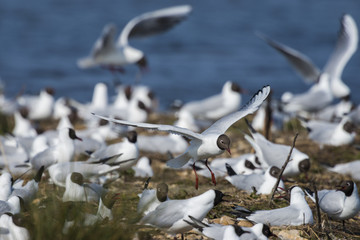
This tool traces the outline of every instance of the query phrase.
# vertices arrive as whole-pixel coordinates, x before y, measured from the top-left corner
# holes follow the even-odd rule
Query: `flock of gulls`
[[[258,36],[287,59],[296,72],[312,85],[308,91],[299,94],[285,92],[279,100],[266,101],[271,93],[270,85],[258,89],[246,104],[241,101],[244,91],[236,82],[226,81],[219,94],[193,102],[186,102],[171,113],[177,120],[171,125],[147,122],[150,112],[156,110],[157,100],[152,90],[144,85],[116,85],[117,94],[112,99],[108,96],[107,85],[99,82],[95,86],[92,101],[83,104],[68,97],[54,98],[52,89],[48,88],[41,91],[39,95],[23,95],[11,100],[2,94],[0,100],[1,113],[13,117],[14,127],[10,133],[0,137],[0,239],[31,239],[29,232],[20,222],[24,204],[31,204],[37,196],[40,184],[53,184],[65,190],[60,199],[68,206],[67,211],[71,212],[75,203],[95,202],[99,208],[95,214],[85,213],[83,218],[75,220],[70,213],[63,223],[62,232],[66,235],[72,227],[79,226],[87,227],[113,217],[112,209],[118,197],[117,193],[109,191],[106,187],[126,170],[133,169],[135,176],[144,179],[145,187],[139,198],[136,214],[140,216],[139,225],[150,225],[174,236],[185,233],[193,229],[200,235],[213,239],[260,239],[277,238],[270,230],[270,226],[296,226],[314,223],[313,212],[306,200],[314,201],[331,220],[344,221],[360,214],[360,201],[356,181],[360,181],[360,160],[324,167],[326,171],[336,172],[350,178],[337,188],[320,190],[314,193],[310,188],[302,188],[295,184],[287,189],[283,180],[303,173],[310,174],[312,160],[307,154],[288,144],[280,144],[267,139],[261,132],[269,122],[271,131],[282,131],[287,122],[296,117],[308,131],[308,138],[320,146],[341,146],[353,143],[356,135],[356,128],[360,123],[360,107],[351,102],[351,88],[340,78],[345,66],[357,49],[358,41],[358,31],[354,19],[347,13],[341,17],[339,34],[335,48],[323,70],[319,70],[306,55],[259,32]],[[137,64],[141,72],[148,67],[144,52],[129,45],[131,38],[148,36],[168,31],[187,18],[192,10],[191,6],[185,5],[162,9],[140,15],[128,22],[115,42],[116,24],[106,24],[100,37],[96,41],[89,56],[78,60],[78,66],[83,69],[100,66],[110,70],[123,72],[128,64]],[[227,199],[226,189],[215,189],[218,178],[223,178],[238,189],[249,194],[271,194],[274,187],[280,192],[289,194],[289,205],[282,208],[251,211],[239,205],[230,210],[240,220],[246,220],[252,223],[252,227],[216,224],[205,218],[211,209]],[[146,153],[168,154],[171,158],[164,167],[185,171],[192,169],[195,176],[195,189],[199,186],[199,175],[210,178],[214,186],[210,185],[208,190],[191,198],[171,200],[168,196],[169,186],[165,183],[159,183],[155,189],[148,188],[149,178],[156,177]],[[243,132],[244,137],[254,151],[237,156],[231,156],[231,136],[226,131],[243,117],[246,121],[250,135]],[[55,128],[45,129],[38,123],[52,119],[59,121]],[[81,121],[84,127],[78,128],[73,126],[74,121]],[[74,161],[74,156],[86,156],[85,161]],[[226,151],[232,158],[217,158]],[[251,122],[244,118],[249,115],[255,114]],[[283,167],[288,155],[290,160],[285,168]],[[35,176],[29,180],[24,180],[25,176]]]

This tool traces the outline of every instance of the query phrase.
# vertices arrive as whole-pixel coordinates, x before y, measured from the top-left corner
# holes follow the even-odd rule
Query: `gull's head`
[[[354,124],[350,121],[346,121],[343,126],[344,131],[345,131],[350,134],[356,130],[356,128],[355,124]]]
[[[78,140],[82,141],[82,139],[77,136],[74,129],[70,128],[69,129],[69,137],[73,140],[77,139]]]
[[[307,172],[310,168],[311,164],[310,166],[310,161],[307,157],[307,159],[305,159],[299,162],[298,167],[299,167],[299,171],[302,172]]]
[[[134,143],[138,142],[137,141],[137,132],[135,131],[129,131],[127,134],[127,138],[129,142]]]
[[[351,196],[354,190],[354,182],[349,180],[348,181],[344,181],[339,187],[338,190],[344,192],[344,193],[347,197]]]
[[[272,166],[269,171],[269,173],[272,177],[277,178],[278,178],[278,177],[280,173],[280,169],[278,167],[274,166]]]
[[[101,195],[101,200],[105,206],[109,209],[111,209],[115,203],[118,198],[119,193],[106,192]]]
[[[71,172],[71,176],[70,178],[72,182],[77,184],[81,186],[82,185],[84,184],[84,179],[82,174],[77,172],[73,172],[72,174]]]
[[[223,134],[222,134],[218,137],[217,141],[217,145],[219,148],[219,149],[228,151],[231,156],[230,146],[230,142],[231,142],[229,137],[227,135]]]
[[[168,185],[164,183],[161,183],[157,185],[156,193],[157,199],[161,202],[163,202],[167,200],[168,189]]]

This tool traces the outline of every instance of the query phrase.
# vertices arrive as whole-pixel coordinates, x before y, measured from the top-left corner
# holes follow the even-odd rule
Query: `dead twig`
[[[319,231],[322,231],[321,216],[319,204],[318,192],[317,191],[316,185],[314,181],[312,181],[312,185],[315,195],[315,201],[316,211],[318,219],[317,219],[318,221],[317,222]]]
[[[293,143],[287,158],[280,171],[280,173],[277,179],[277,181],[272,190],[272,192],[271,197],[269,202],[269,206],[271,206],[274,196],[275,193],[278,187],[280,180],[287,165],[290,160],[290,158],[292,154],[292,152],[295,146],[295,143],[299,133],[296,133],[295,137],[294,138]]]

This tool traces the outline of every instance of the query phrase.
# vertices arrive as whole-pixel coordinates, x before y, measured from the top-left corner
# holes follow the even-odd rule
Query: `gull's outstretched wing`
[[[182,5],[180,6],[170,7],[146,13],[136,17],[129,21],[122,31],[120,35],[117,43],[122,46],[128,44],[128,38],[135,37],[143,37],[161,33],[166,31],[170,29],[182,21],[188,16],[192,9],[191,5]]]
[[[93,48],[92,51],[92,56],[95,57],[102,53],[100,52],[106,51],[109,49],[113,49],[115,45],[114,42],[116,31],[116,26],[113,24],[112,23],[105,25],[105,26],[102,34],[95,43]]]
[[[113,118],[106,117],[92,113],[95,116],[105,120],[123,125],[143,128],[151,130],[163,131],[168,132],[174,134],[181,135],[187,137],[191,139],[197,139],[202,140],[202,135],[198,133],[196,133],[188,129],[170,125],[155,124],[145,123],[138,123],[130,122],[122,120],[118,120]]]
[[[256,35],[260,37],[262,39],[268,44],[275,49],[284,56],[299,75],[307,82],[317,82],[319,76],[321,72],[311,60],[306,56],[298,51],[283,44],[278,42],[271,39],[265,35],[259,32],[256,32]]]
[[[95,58],[103,54],[105,54],[114,50],[115,46],[114,42],[116,31],[116,26],[112,23],[105,25],[105,26],[101,35],[96,41],[94,44],[93,48],[92,48],[90,56],[83,58],[82,58],[77,61],[77,65],[81,68],[87,68],[92,67],[97,65]]]
[[[246,105],[245,105],[238,111],[228,115],[218,120],[202,133],[203,134],[222,134],[233,124],[245,116],[254,112],[258,109],[264,100],[266,99],[270,92],[270,86],[265,86],[260,90],[250,99]]]
[[[353,18],[350,15],[346,14],[341,18],[341,27],[339,32],[336,46],[324,69],[324,72],[328,72],[331,77],[341,78],[342,73],[345,66],[357,49],[358,41],[358,31],[357,26]]]

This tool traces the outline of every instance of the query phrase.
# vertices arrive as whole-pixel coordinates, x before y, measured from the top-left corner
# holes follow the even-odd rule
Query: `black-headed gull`
[[[355,105],[354,104],[351,100],[350,98],[343,98],[342,100],[337,103],[331,105],[318,112],[315,117],[315,119],[320,120],[332,122],[337,122],[341,120],[344,116],[349,114],[349,113],[355,109]]]
[[[295,186],[289,189],[290,193],[290,205],[286,207],[276,209],[268,210],[258,210],[254,212],[248,211],[244,211],[243,208],[238,211],[239,217],[258,223],[262,223],[267,224],[273,226],[278,226],[287,225],[296,226],[304,224],[313,224],[313,215],[311,210],[308,204],[305,199],[305,194],[300,187]]]
[[[63,202],[72,201],[84,201],[88,202],[93,201],[98,202],[100,198],[100,196],[108,190],[105,189],[101,186],[97,184],[93,183],[90,184],[84,183],[84,178],[82,174],[77,172],[73,172],[68,174],[66,181],[65,191],[63,195],[62,200]]]
[[[339,163],[333,166],[329,166],[325,165],[324,166],[328,171],[335,172],[344,175],[349,175],[352,179],[356,181],[360,181],[360,160],[354,160],[354,161],[343,163]]]
[[[333,100],[333,95],[330,89],[330,77],[326,72],[320,75],[317,83],[312,86],[306,91],[302,93],[294,94],[287,92],[284,93],[281,98],[282,108],[283,111],[289,114],[298,114],[306,117],[311,113],[315,113],[330,105]]]
[[[18,215],[13,215],[9,213],[5,213],[0,216],[0,239],[5,240],[19,239],[26,240],[30,239],[30,235],[28,231],[25,227],[21,226],[18,225],[20,221],[17,221]]]
[[[137,162],[135,166],[132,166],[132,168],[135,172],[134,176],[137,177],[143,177],[141,178],[149,177],[153,177],[154,174],[153,171],[151,164],[151,159],[145,156],[142,156]]]
[[[137,64],[142,69],[147,67],[147,62],[144,54],[141,50],[131,47],[128,42],[130,38],[144,37],[164,32],[170,29],[182,21],[188,16],[192,9],[190,5],[183,5],[156,10],[152,12],[148,12],[136,17],[129,21],[122,31],[116,42],[115,43],[116,26],[112,23],[105,26],[102,34],[95,43],[89,57],[78,60],[78,66],[81,68],[87,68],[100,65],[116,70],[123,71],[122,67],[129,64]]]
[[[185,136],[186,137],[192,139],[190,145],[184,153],[177,157],[168,161],[167,165],[173,168],[180,168],[186,164],[190,159],[194,159],[193,167],[196,177],[196,189],[198,186],[198,180],[195,167],[196,160],[206,159],[220,154],[227,150],[230,154],[230,138],[225,133],[230,126],[245,116],[256,111],[269,94],[270,90],[270,86],[265,86],[252,97],[246,105],[245,105],[238,111],[228,115],[218,120],[207,129],[201,133],[196,133],[188,129],[182,128],[176,126],[144,123],[134,123],[106,117],[95,114],[94,115],[100,118],[113,122],[134,127],[139,127],[153,130],[164,131]],[[215,176],[212,173],[212,180],[215,185],[216,183]]]
[[[360,211],[360,200],[359,195],[356,184],[352,181],[344,181],[339,187],[339,189],[333,190],[329,190],[325,189],[317,192],[319,201],[319,206],[322,211],[328,215],[331,219],[338,220],[342,220],[344,225],[344,221],[353,217]],[[305,189],[305,191],[312,201],[316,202],[315,197],[315,193],[309,189]]]
[[[310,59],[301,53],[289,47],[274,41],[267,37],[261,34],[260,35],[268,44],[284,55],[297,72],[305,79],[312,82],[316,81],[323,72],[329,74],[331,91],[335,97],[340,98],[346,97],[350,95],[350,88],[342,81],[341,76],[344,68],[349,60],[356,51],[358,43],[358,31],[357,26],[353,18],[348,14],[344,14],[341,19],[341,24],[335,49],[326,64],[322,72],[312,63]]]
[[[161,183],[157,184],[156,189],[151,189],[145,188],[141,194],[139,194],[140,199],[139,200],[137,207],[137,213],[140,214],[146,215],[150,212],[156,209],[157,206],[161,203],[166,201],[169,200],[168,195],[168,185],[165,183]]]
[[[88,179],[94,177],[98,177],[104,174],[118,169],[116,166],[110,166],[106,164],[87,163],[82,161],[77,161],[75,162],[61,162],[51,165],[48,169],[49,174],[52,181],[58,186],[65,187],[66,185],[66,178],[69,173],[73,172],[77,172],[82,174],[84,178]]]
[[[281,168],[285,162],[290,151],[291,147],[287,145],[274,143],[268,140],[261,134],[256,131],[248,121],[246,121],[252,136],[252,138],[245,134],[245,139],[250,143],[256,152],[256,154],[264,167],[275,166]],[[302,152],[295,148],[293,148],[289,163],[285,169],[283,174],[286,176],[290,176],[297,175],[302,172],[307,172],[310,168],[310,160],[308,155]]]
[[[226,167],[228,171],[228,176],[225,177],[225,179],[238,189],[246,191],[250,193],[254,191],[254,187],[257,194],[270,194],[275,184],[280,173],[280,169],[274,166],[270,167],[263,173],[254,173],[246,175],[240,174],[236,174],[229,164],[227,164]],[[278,187],[285,188],[284,184],[281,179]]]
[[[252,227],[241,227],[237,225],[232,225],[210,224],[206,223],[199,220],[191,216],[188,217],[193,221],[183,220],[202,233],[204,235],[212,239],[217,240],[224,240],[222,239],[231,240],[265,240],[269,237],[274,235],[270,230],[269,226],[261,223],[256,224]]]
[[[28,111],[25,107],[14,113],[14,123],[15,125],[12,131],[13,134],[17,137],[36,137],[37,135],[37,133],[34,127],[31,122],[27,119]]]
[[[22,96],[17,99],[19,105],[27,108],[29,112],[28,118],[31,120],[38,120],[47,119],[51,117],[53,112],[54,102],[55,102],[54,97],[54,89],[50,88],[47,88],[42,90],[38,96]]]
[[[356,132],[356,126],[352,122],[349,116],[344,116],[339,123],[335,123],[331,122],[317,120],[301,121],[302,125],[308,130],[308,138],[317,143],[322,147],[324,145],[337,146],[346,145],[351,143],[355,140]]]
[[[179,233],[183,233],[188,231],[192,229],[192,226],[186,223],[184,220],[190,221],[189,215],[190,215],[197,219],[202,220],[213,207],[219,204],[223,200],[224,194],[217,190],[208,190],[202,194],[188,199],[178,200],[170,200],[163,202],[154,210],[150,212],[146,215],[140,220],[140,224],[147,224],[161,229],[165,231],[170,234],[175,235]]]
[[[96,151],[91,153],[90,157],[87,162],[92,163],[90,162],[101,163],[106,163],[112,165],[120,165],[120,169],[125,170],[135,165],[138,159],[139,155],[139,150],[137,144],[137,135],[136,131],[129,131],[124,141],[107,146]]]
[[[42,177],[42,175],[44,171],[44,166],[42,166],[37,172],[35,176],[29,181],[24,185],[22,183],[21,186],[14,186],[17,184],[14,184],[13,188],[14,188],[10,196],[10,197],[14,196],[18,196],[22,198],[23,199],[25,204],[31,203],[32,200],[35,199],[37,193],[39,188],[39,183]]]
[[[201,100],[189,102],[183,105],[179,112],[184,111],[190,112],[195,118],[206,120],[211,120],[213,121],[221,118],[236,111],[240,108],[241,104],[241,94],[243,91],[239,85],[234,82],[228,81],[224,84],[221,93]]]
[[[64,128],[58,131],[59,137],[59,141],[56,145],[52,146],[37,154],[32,158],[30,160],[31,165],[34,169],[38,170],[43,166],[46,168],[55,163],[60,162],[67,162],[71,161],[74,156],[75,150],[74,141],[75,139],[82,140],[77,137],[74,129],[70,128]]]
[[[263,169],[261,167],[256,161],[257,157],[253,154],[244,154],[237,157],[231,158],[216,158],[211,161],[210,166],[210,167],[216,176],[217,177],[224,177],[227,173],[226,164],[230,165],[235,172],[237,174],[241,174],[245,175],[255,173],[263,173]],[[200,167],[198,163],[197,167],[203,169],[197,170],[198,174],[211,179],[211,175],[209,171],[200,165]]]
[[[99,221],[101,221],[107,219],[111,221],[112,219],[113,221],[113,216],[112,209],[117,199],[118,194],[110,192],[109,192],[102,194],[99,200],[99,204],[98,209],[96,215],[90,214],[85,214],[84,226],[89,226],[94,224]]]

